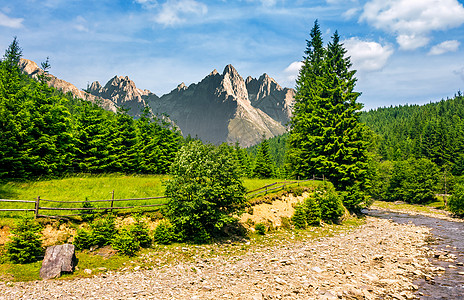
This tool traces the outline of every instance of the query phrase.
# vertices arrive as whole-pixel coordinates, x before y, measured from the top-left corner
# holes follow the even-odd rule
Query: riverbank
[[[454,217],[450,212],[440,209],[428,206],[420,205],[415,205],[409,204],[399,201],[393,202],[379,201],[375,201],[370,207],[370,209],[375,209],[383,211],[388,211],[400,213],[406,213],[412,215],[421,215],[450,221],[459,222],[464,222],[464,220],[459,218]]]
[[[0,283],[0,299],[55,299],[59,298],[92,299],[264,299],[376,299],[414,299],[413,294],[417,288],[412,282],[416,279],[432,275],[437,271],[430,264],[426,257],[427,251],[426,240],[429,235],[429,229],[408,224],[400,225],[387,220],[367,217],[364,225],[350,231],[314,240],[305,240],[303,231],[298,237],[291,238],[295,233],[287,232],[288,238],[272,239],[271,235],[267,236],[269,243],[261,243],[249,248],[242,253],[238,251],[228,256],[214,254],[221,246],[187,246],[181,250],[186,252],[193,251],[192,259],[188,261],[166,261],[155,255],[145,254],[146,265],[142,266],[128,267],[124,270],[99,274],[91,277],[66,280],[39,281],[24,283]]]

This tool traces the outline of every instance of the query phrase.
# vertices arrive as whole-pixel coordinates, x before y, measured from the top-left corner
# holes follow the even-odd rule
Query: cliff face
[[[170,117],[165,119],[173,122],[182,132],[184,136],[190,135],[215,144],[226,142],[231,143],[239,142],[241,146],[250,146],[260,142],[263,137],[268,138],[282,134],[286,131],[286,125],[290,121],[295,91],[291,89],[280,87],[274,79],[265,74],[256,79],[249,76],[245,81],[232,65],[228,65],[221,74],[214,70],[200,82],[187,87],[184,82],[168,94],[159,97],[150,91],[137,88],[134,82],[127,77],[116,76],[111,79],[103,86],[97,81],[91,84],[87,92],[80,90],[70,83],[48,74],[48,84],[66,93],[70,92],[76,97],[97,103],[106,109],[116,112],[118,107],[127,108],[129,114],[138,118],[143,108],[148,106],[154,114],[166,114]],[[44,72],[31,60],[21,59],[20,68],[26,73],[35,78]]]
[[[274,79],[265,74],[264,74],[258,79],[248,77],[246,81],[246,86],[248,90],[250,100],[253,106],[260,109],[272,118],[283,125],[288,124],[291,118],[294,100],[295,92],[293,89],[285,88],[280,87]]]
[[[76,98],[80,98],[94,103],[98,103],[102,108],[115,112],[117,111],[117,107],[114,102],[108,99],[102,98],[97,95],[93,95],[78,89],[77,87],[70,83],[56,77],[50,74],[47,74],[47,84],[65,93],[71,92]],[[21,59],[19,65],[22,71],[30,76],[34,78],[39,78],[37,77],[45,72],[41,69],[40,69],[36,63],[30,60],[26,59]]]

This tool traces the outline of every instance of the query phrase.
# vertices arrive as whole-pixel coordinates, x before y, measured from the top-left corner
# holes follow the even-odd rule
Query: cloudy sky
[[[16,35],[23,50],[23,56],[39,63],[50,57],[51,73],[82,88],[96,80],[104,84],[113,76],[129,76],[140,87],[161,95],[173,89],[181,82],[189,84],[198,82],[214,69],[221,72],[227,64],[233,64],[243,77],[250,75],[255,78],[266,72],[283,86],[292,88],[314,19],[319,19],[325,42],[329,41],[335,30],[339,32],[358,73],[357,90],[362,92],[360,99],[366,109],[401,104],[425,103],[451,97],[459,90],[464,90],[464,0],[322,0],[318,1],[290,0],[23,0],[0,0],[0,50],[4,51]]]

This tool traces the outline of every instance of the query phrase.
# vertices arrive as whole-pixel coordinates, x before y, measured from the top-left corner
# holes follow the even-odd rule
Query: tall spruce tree
[[[350,70],[351,64],[337,32],[332,36],[332,41],[324,48],[320,27],[316,19],[310,34],[311,39],[307,41],[306,55],[296,83],[295,105],[291,125],[291,132],[289,140],[289,150],[287,158],[289,170],[293,176],[305,178],[316,176],[324,176],[331,180],[337,189],[345,192],[345,206],[354,210],[358,209],[364,200],[362,191],[366,185],[367,155],[367,143],[364,136],[364,126],[359,122],[361,104],[356,101],[360,94],[353,91],[356,83],[355,72]]]
[[[274,174],[273,170],[274,168],[270,153],[269,143],[265,138],[261,143],[258,150],[255,161],[253,172],[254,177],[263,178],[271,178]]]

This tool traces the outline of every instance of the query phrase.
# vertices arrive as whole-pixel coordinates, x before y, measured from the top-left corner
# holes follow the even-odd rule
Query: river
[[[464,222],[457,222],[419,215],[414,215],[370,209],[365,211],[370,216],[393,220],[393,221],[401,224],[408,223],[412,223],[418,226],[425,226],[430,228],[433,235],[433,239],[428,247],[434,250],[435,255],[429,258],[434,266],[443,268],[444,270],[441,275],[433,278],[421,279],[414,283],[420,287],[415,295],[421,299],[464,299]]]

